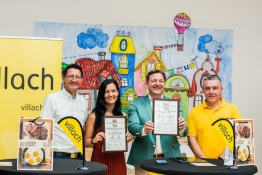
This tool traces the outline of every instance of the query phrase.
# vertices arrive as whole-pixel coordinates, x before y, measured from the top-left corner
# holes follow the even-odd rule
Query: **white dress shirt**
[[[45,118],[54,118],[54,151],[61,152],[66,152],[71,153],[80,152],[75,146],[74,144],[65,133],[58,123],[62,118],[69,116],[77,118],[83,127],[85,120],[86,122],[87,114],[87,101],[81,96],[77,94],[73,100],[72,96],[64,89],[60,91],[55,93],[49,94],[46,98],[44,102],[43,109],[41,114],[40,117]]]

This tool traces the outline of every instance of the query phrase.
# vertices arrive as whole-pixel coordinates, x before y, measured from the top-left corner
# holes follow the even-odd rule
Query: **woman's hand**
[[[131,141],[132,139],[132,134],[128,132],[126,134],[126,138],[127,142]]]
[[[98,143],[99,141],[103,141],[105,138],[105,133],[104,132],[101,132],[97,133],[93,140],[93,143]]]

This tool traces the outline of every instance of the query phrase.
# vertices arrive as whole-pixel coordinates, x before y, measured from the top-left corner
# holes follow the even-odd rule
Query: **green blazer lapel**
[[[149,99],[148,95],[147,95],[143,98],[142,102],[143,100],[143,104],[145,108],[148,115],[148,119],[152,121],[152,109]]]
[[[165,96],[163,96],[163,99],[171,99]]]

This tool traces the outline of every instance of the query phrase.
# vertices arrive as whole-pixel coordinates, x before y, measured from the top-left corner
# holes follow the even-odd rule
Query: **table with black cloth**
[[[205,159],[209,163],[217,165],[218,166],[196,166],[191,164],[185,163],[180,163],[172,160],[168,158],[156,158],[159,160],[166,160],[168,164],[164,165],[160,164],[156,164],[156,159],[148,159],[141,162],[140,167],[150,172],[153,172],[161,174],[170,175],[252,175],[256,173],[258,168],[254,165],[242,166],[238,166],[238,169],[232,169],[226,168],[229,166],[223,165],[224,161],[225,160],[219,159]]]
[[[86,161],[84,166],[90,169],[86,170],[77,170],[76,168],[81,165],[83,165],[83,161],[82,160],[64,159],[54,159],[53,170],[53,171],[30,170],[17,170],[17,159],[7,159],[5,160],[0,160],[0,162],[12,162],[12,166],[0,166],[0,175],[11,174],[24,174],[28,175],[32,174],[43,175],[48,175],[52,174],[59,175],[66,175],[64,174],[73,175],[101,175],[107,173],[108,169],[106,165],[99,163]]]

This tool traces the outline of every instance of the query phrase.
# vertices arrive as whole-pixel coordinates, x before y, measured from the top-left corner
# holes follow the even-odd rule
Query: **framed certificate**
[[[154,127],[153,134],[160,135],[178,135],[179,133],[178,119],[179,117],[179,102],[178,100],[168,99],[153,99],[153,115],[152,121],[153,119]]]
[[[106,136],[106,137],[103,142],[103,152],[126,152],[127,150],[126,130],[126,116],[104,116],[103,119],[103,130]]]

